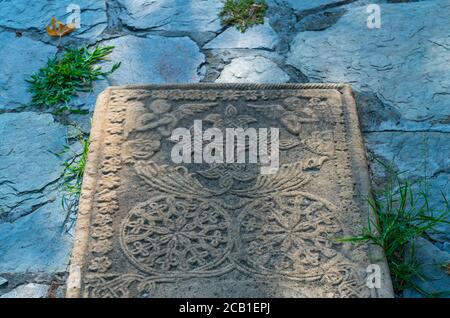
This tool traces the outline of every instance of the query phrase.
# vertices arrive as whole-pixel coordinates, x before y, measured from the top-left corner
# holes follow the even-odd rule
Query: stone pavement
[[[122,61],[122,67],[106,81],[98,82],[93,93],[80,95],[72,104],[92,113],[98,93],[111,84],[223,82],[281,83],[288,82],[347,82],[353,85],[362,122],[365,141],[370,157],[391,160],[399,170],[407,170],[406,176],[413,180],[426,179],[430,186],[433,206],[442,206],[440,189],[450,197],[450,148],[448,138],[450,131],[450,40],[448,33],[450,2],[446,0],[405,1],[368,0],[270,0],[268,17],[263,25],[255,27],[242,34],[221,25],[217,15],[223,5],[221,0],[161,0],[156,4],[141,0],[83,0],[43,1],[3,0],[0,5],[0,277],[9,281],[0,286],[0,295],[27,283],[38,285],[36,295],[42,294],[41,284],[56,286],[65,279],[73,237],[60,203],[59,186],[64,158],[58,155],[66,145],[68,125],[50,115],[23,107],[30,100],[25,79],[65,46],[111,44],[117,47],[111,57],[112,61]],[[44,27],[53,15],[63,20],[70,2],[81,6],[81,29],[59,41],[51,39],[45,34]],[[435,260],[447,259],[450,252],[450,227],[442,227],[443,233],[420,245],[419,257],[427,257],[431,252]],[[448,277],[438,264],[432,264],[426,269],[431,271],[433,281],[423,285],[429,292],[449,290]],[[381,29],[368,29],[366,6],[371,3],[380,3],[382,23]],[[373,186],[382,185],[387,177],[373,161],[371,165]],[[89,115],[72,115],[70,119],[88,128]],[[407,296],[419,296],[411,291]]]

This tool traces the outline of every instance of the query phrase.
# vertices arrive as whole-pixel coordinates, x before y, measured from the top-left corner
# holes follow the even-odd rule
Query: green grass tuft
[[[400,293],[407,289],[412,288],[426,296],[434,296],[427,293],[416,284],[417,279],[422,280],[428,280],[420,271],[421,264],[416,260],[414,242],[418,237],[429,238],[429,234],[437,232],[436,227],[440,224],[449,223],[450,208],[444,194],[445,206],[441,211],[435,211],[429,206],[428,191],[416,190],[412,183],[400,179],[399,175],[390,170],[391,176],[387,186],[381,193],[369,199],[369,203],[378,220],[374,221],[370,220],[360,235],[341,239],[338,241],[356,243],[370,243],[380,246],[384,250],[390,270],[394,287],[396,293]],[[388,169],[387,165],[383,164]]]
[[[264,20],[268,7],[264,0],[226,0],[223,9],[219,15],[222,19],[222,23],[225,25],[231,25],[236,26],[242,33],[248,28],[256,24],[263,24]]]
[[[66,182],[64,186],[65,193],[74,194],[80,194],[82,181],[86,165],[87,158],[89,151],[90,142],[89,138],[81,137],[79,140],[82,145],[82,151],[79,153],[74,155],[72,159],[65,163],[64,178]]]
[[[42,68],[27,81],[30,84],[29,91],[32,95],[32,104],[36,106],[43,106],[48,107],[57,105],[61,103],[68,103],[72,97],[81,91],[89,91],[92,87],[93,82],[114,72],[120,65],[120,63],[115,63],[110,71],[103,71],[101,67],[96,67],[95,64],[105,59],[113,50],[114,46],[97,47],[91,53],[87,48],[75,49],[67,49],[61,58],[54,57],[48,60],[46,67]]]

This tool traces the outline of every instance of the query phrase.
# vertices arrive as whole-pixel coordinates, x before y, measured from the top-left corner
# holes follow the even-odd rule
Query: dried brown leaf
[[[74,23],[65,24],[53,17],[50,22],[50,25],[46,27],[46,30],[49,35],[53,37],[62,37],[67,35],[74,31],[75,31],[76,27]]]

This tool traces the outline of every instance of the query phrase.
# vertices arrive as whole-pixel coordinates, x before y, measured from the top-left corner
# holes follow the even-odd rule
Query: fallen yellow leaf
[[[75,31],[76,27],[74,23],[65,24],[53,17],[50,22],[50,25],[46,27],[46,30],[49,35],[53,37],[62,37],[74,31]]]

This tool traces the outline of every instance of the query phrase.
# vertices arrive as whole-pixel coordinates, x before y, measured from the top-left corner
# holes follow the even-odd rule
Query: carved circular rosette
[[[147,273],[158,275],[168,275],[180,277],[202,275],[214,272],[214,268],[220,264],[228,257],[233,245],[230,233],[231,221],[226,211],[208,201],[190,197],[178,197],[166,194],[162,195],[155,194],[152,199],[135,206],[124,219],[121,226],[120,239],[123,251],[130,261],[141,270]]]
[[[332,238],[340,236],[343,232],[339,222],[335,217],[336,209],[332,204],[316,196],[302,192],[288,193],[278,194],[257,200],[245,207],[239,218],[239,233],[240,239],[238,256],[235,261],[238,267],[244,270],[263,275],[285,276],[293,279],[308,280],[316,280],[322,278],[327,262],[337,255]]]

